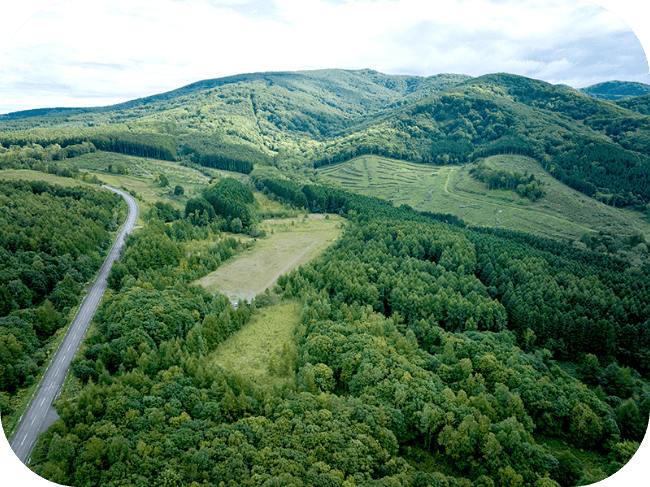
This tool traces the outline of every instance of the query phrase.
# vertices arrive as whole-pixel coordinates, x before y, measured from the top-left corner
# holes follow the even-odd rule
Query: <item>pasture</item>
[[[644,216],[634,211],[610,207],[572,189],[553,178],[534,160],[525,156],[500,155],[487,158],[486,162],[492,167],[532,174],[544,184],[545,196],[534,203],[510,190],[487,190],[485,184],[472,178],[469,173],[474,164],[460,165],[432,166],[388,159],[371,155],[356,158],[347,162],[319,168],[316,173],[321,180],[362,194],[389,199],[397,205],[408,204],[417,210],[448,213],[461,218],[472,226],[490,226],[522,231],[566,241],[578,241],[585,233],[601,231],[621,235],[643,234],[650,240],[650,224]]]

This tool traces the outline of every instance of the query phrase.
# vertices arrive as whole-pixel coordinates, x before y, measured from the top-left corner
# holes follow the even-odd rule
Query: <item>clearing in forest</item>
[[[497,169],[532,174],[542,182],[546,196],[534,202],[519,196],[515,191],[498,189],[488,190],[485,184],[471,177],[469,173],[474,164],[439,166],[433,166],[389,159],[368,154],[343,163],[318,168],[317,174],[322,180],[338,182],[342,187],[365,195],[382,197],[393,201],[397,205],[406,203],[417,210],[452,214],[461,218],[471,225],[506,228],[562,240],[579,240],[585,233],[602,231],[619,235],[645,234],[646,239],[650,239],[650,226],[639,212],[608,206],[570,188],[549,175],[538,162],[529,157],[513,155],[499,155],[486,158],[486,164]],[[390,174],[395,175],[391,181]]]
[[[252,239],[241,237],[242,241],[253,241],[253,246],[227,261],[216,270],[196,282],[210,291],[226,294],[232,301],[244,300],[249,301],[274,283],[280,275],[307,262],[336,240],[342,232],[342,219],[335,215],[326,216],[317,214],[311,214],[307,217],[267,220],[260,224],[260,228],[266,232],[265,238]]]
[[[152,205],[158,202],[168,203],[180,211],[184,210],[187,200],[199,194],[208,185],[210,178],[214,177],[218,178],[231,177],[244,181],[249,179],[248,175],[204,167],[199,169],[183,166],[175,162],[131,156],[117,153],[97,151],[93,153],[84,154],[68,160],[67,163],[96,176],[102,181],[112,186],[134,192],[137,196],[140,206],[138,225],[144,225],[144,220]],[[169,187],[162,187],[156,178],[163,173],[168,179]],[[178,184],[184,188],[184,195],[174,195],[174,189]]]
[[[289,359],[294,350],[293,341],[293,330],[299,320],[301,307],[297,301],[289,300],[261,310],[256,316],[239,331],[218,346],[217,350],[213,354],[214,362],[228,371],[236,372],[260,385],[268,384],[269,366],[274,370],[274,374],[281,377],[286,368],[283,364]]]

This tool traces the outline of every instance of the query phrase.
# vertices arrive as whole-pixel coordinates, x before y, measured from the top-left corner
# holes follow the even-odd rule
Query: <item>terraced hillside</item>
[[[475,226],[493,226],[522,231],[563,240],[579,240],[585,233],[601,231],[623,235],[643,234],[650,238],[650,223],[640,213],[608,206],[572,189],[553,178],[534,159],[524,156],[504,155],[492,156],[486,159],[489,166],[506,170],[532,174],[542,182],[546,196],[534,202],[520,196],[513,190],[487,190],[485,184],[471,177],[469,172],[475,165],[430,166],[369,155],[356,158],[347,162],[320,168],[316,173],[321,180],[335,183],[344,188],[366,195],[376,196],[390,200],[397,204],[407,204],[419,210],[447,213],[457,216]]]

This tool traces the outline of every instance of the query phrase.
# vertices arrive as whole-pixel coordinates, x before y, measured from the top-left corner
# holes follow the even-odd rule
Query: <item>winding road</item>
[[[129,208],[129,214],[98,274],[94,284],[84,299],[61,344],[26,412],[23,416],[10,444],[13,451],[23,463],[27,464],[37,438],[59,417],[51,404],[60,392],[72,361],[82,341],[89,324],[96,311],[107,285],[107,278],[110,272],[113,262],[119,258],[121,248],[127,235],[133,231],[138,216],[138,205],[134,198],[123,191],[104,185],[103,187],[120,195],[127,201]]]

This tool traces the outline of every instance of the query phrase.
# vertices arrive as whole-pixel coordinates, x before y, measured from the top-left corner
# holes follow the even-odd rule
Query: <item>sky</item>
[[[103,106],[168,91],[200,80],[250,72],[333,68],[354,69],[371,68],[387,74],[431,75],[453,73],[475,76],[496,72],[508,72],[578,88],[609,80],[639,81],[650,84],[648,64],[642,43],[650,8],[629,0],[601,0],[597,2],[566,0],[287,0],[23,0],[5,5],[0,40],[0,114],[32,108],[66,106]]]

